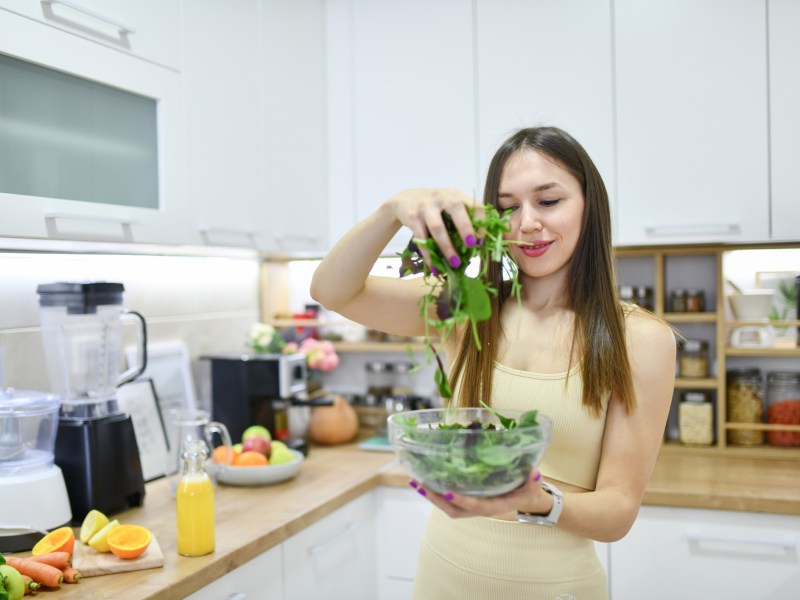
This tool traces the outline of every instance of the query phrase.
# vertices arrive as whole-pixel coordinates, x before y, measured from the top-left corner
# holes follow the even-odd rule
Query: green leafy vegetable
[[[511,260],[504,261],[509,242],[503,239],[503,235],[510,230],[509,215],[500,215],[494,206],[486,205],[483,218],[478,218],[472,208],[468,209],[474,230],[482,236],[482,242],[470,248],[463,241],[448,213],[443,212],[443,219],[460,261],[460,267],[452,266],[432,238],[423,239],[413,238],[402,253],[401,277],[422,273],[428,286],[427,293],[422,297],[420,312],[426,324],[425,339],[429,363],[432,355],[437,357],[437,370],[434,377],[440,394],[445,399],[452,398],[452,393],[443,363],[436,354],[430,331],[431,326],[445,339],[459,326],[466,324],[470,326],[477,349],[481,347],[476,325],[491,317],[491,295],[496,295],[497,291],[486,278],[490,262],[502,263],[506,277],[512,282],[511,294],[519,299],[520,289],[516,267]],[[466,269],[474,259],[479,259],[480,268],[476,278],[466,274]],[[435,273],[424,263],[419,246],[423,246],[428,250]],[[431,316],[432,312],[431,307],[435,307],[435,316]]]

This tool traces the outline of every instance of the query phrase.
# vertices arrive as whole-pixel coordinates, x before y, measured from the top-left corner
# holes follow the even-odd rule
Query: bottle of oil
[[[204,467],[208,456],[207,445],[202,441],[190,441],[184,445],[182,474],[176,490],[177,514],[177,539],[178,553],[184,556],[201,556],[213,552],[215,548],[215,529],[214,488],[211,480]]]

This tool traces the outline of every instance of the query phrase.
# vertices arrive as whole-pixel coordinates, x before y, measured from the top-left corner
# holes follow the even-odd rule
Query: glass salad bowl
[[[501,413],[487,408],[445,408],[410,411],[395,414],[388,418],[388,438],[404,469],[425,488],[440,494],[451,492],[472,496],[491,497],[509,493],[524,483],[534,468],[539,465],[550,443],[552,428],[551,418],[534,412],[505,410]]]

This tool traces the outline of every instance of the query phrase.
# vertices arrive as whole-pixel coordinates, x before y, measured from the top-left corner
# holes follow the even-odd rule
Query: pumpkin
[[[308,427],[308,437],[312,442],[323,445],[330,445],[348,442],[355,438],[358,432],[358,418],[356,412],[344,397],[336,395],[331,406],[315,407],[312,411]]]

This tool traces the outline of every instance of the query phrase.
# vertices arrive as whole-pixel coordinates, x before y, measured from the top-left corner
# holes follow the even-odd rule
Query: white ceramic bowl
[[[304,457],[302,453],[294,449],[290,449],[295,458],[292,462],[275,465],[255,466],[222,466],[218,473],[218,481],[223,484],[235,486],[256,486],[273,484],[293,478],[299,473]]]
[[[754,289],[743,290],[743,293],[734,293],[729,295],[729,299],[734,317],[738,320],[767,320],[773,304],[773,300],[775,293],[773,290]]]

